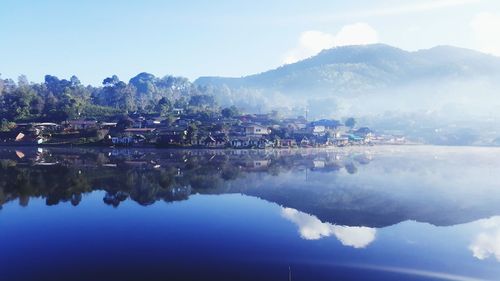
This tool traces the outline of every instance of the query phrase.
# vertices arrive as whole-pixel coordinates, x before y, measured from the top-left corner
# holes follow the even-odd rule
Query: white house
[[[256,125],[249,125],[245,127],[245,134],[248,135],[257,135],[261,136],[270,134],[270,129],[267,127],[254,124]]]

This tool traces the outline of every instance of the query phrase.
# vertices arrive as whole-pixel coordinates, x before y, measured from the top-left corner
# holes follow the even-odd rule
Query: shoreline
[[[443,145],[423,144],[411,143],[409,144],[387,144],[365,145],[355,145],[339,147],[335,146],[325,147],[304,147],[282,148],[218,148],[196,147],[168,147],[146,146],[114,146],[92,145],[73,145],[69,144],[63,145],[22,145],[0,144],[0,149],[44,149],[67,150],[90,150],[113,151],[128,151],[132,150],[139,151],[176,151],[180,152],[185,151],[210,152],[255,152],[259,153],[278,152],[310,152],[314,151],[323,152],[381,152],[385,151],[390,152],[395,152],[401,150],[411,150],[418,151],[422,149],[429,150],[439,149],[445,151],[461,150],[465,149],[472,150],[500,150],[500,146],[457,146]]]

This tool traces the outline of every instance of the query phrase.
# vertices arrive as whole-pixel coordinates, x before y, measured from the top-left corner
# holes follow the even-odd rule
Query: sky
[[[0,0],[0,72],[3,78],[15,79],[23,73],[30,81],[41,82],[46,73],[66,79],[75,74],[85,84],[99,85],[104,78],[115,74],[125,81],[141,72],[148,72],[158,76],[170,75],[183,76],[193,80],[200,76],[226,76],[237,77],[261,72],[314,55],[324,49],[342,45],[383,43],[411,51],[441,45],[450,45],[473,49],[500,56],[500,0],[357,0],[345,1],[323,0],[291,0],[213,1],[191,0],[173,1],[145,0],[141,1],[97,0],[76,1],[58,0]]]

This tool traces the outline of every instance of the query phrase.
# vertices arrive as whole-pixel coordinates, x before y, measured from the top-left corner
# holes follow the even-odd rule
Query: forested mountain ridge
[[[343,86],[349,86],[345,91],[353,91],[365,87],[406,83],[419,79],[457,77],[475,75],[490,75],[494,73],[500,73],[500,58],[485,54],[476,51],[449,46],[438,46],[433,48],[411,52],[383,44],[374,44],[370,45],[346,46],[324,50],[317,55],[295,63],[284,65],[275,69],[239,78],[211,77],[199,77],[194,83],[200,85],[226,86],[235,88],[248,87],[259,89],[270,89],[278,91],[295,91],[339,88]]]

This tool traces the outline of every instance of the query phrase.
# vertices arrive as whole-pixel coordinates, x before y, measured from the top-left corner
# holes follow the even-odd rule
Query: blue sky
[[[64,78],[75,74],[85,83],[97,85],[106,77],[116,73],[123,81],[144,70],[159,76],[173,74],[193,79],[205,75],[240,76],[260,72],[313,55],[322,49],[342,45],[381,42],[408,50],[415,50],[444,44],[470,48],[500,55],[500,0],[428,0],[334,1],[330,0],[312,1],[286,0],[266,1],[262,0],[244,1],[163,1],[149,0],[139,1],[97,0],[75,1],[0,0],[0,72],[3,78],[15,78],[24,73],[31,81],[42,81],[45,74],[52,74]]]

